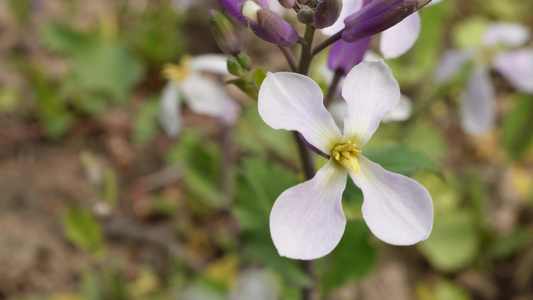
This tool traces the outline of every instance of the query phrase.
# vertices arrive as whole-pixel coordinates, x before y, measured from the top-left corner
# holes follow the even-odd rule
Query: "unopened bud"
[[[318,3],[315,12],[313,19],[314,27],[320,29],[328,27],[332,25],[336,22],[340,15],[342,8],[342,0],[323,0]]]
[[[274,12],[266,7],[262,7],[253,1],[249,0],[244,3],[242,10],[243,20],[256,35],[266,41],[279,45],[289,47],[293,46],[298,39],[298,33],[294,30],[290,24],[285,21],[278,15]]]
[[[413,13],[429,3],[432,0],[374,0],[357,12],[347,17],[344,21],[345,25],[345,29],[342,35],[343,40],[350,42],[355,42],[361,39],[381,32],[395,25]]]
[[[289,8],[287,9],[293,8],[296,3],[296,0],[278,0],[278,1],[282,7],[283,6],[285,8]]]
[[[213,10],[210,15],[209,18],[212,34],[218,47],[226,54],[230,55],[234,55],[238,53],[242,50],[242,43],[240,37],[237,32],[235,27],[231,21],[221,12],[217,10]]]
[[[229,73],[236,76],[241,77],[243,74],[243,69],[237,58],[233,57],[229,57],[227,61],[227,68]]]
[[[245,53],[244,52],[240,52],[236,57],[238,61],[242,68],[246,70],[250,70],[251,66],[251,60],[249,56]]]
[[[313,9],[308,6],[302,6],[298,12],[297,17],[298,21],[301,23],[305,24],[309,24],[313,22],[313,19],[314,13]]]

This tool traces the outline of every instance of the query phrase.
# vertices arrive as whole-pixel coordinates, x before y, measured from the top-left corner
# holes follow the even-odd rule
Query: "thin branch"
[[[315,47],[312,51],[312,56],[316,55],[317,54],[337,41],[341,39],[344,29],[331,36],[327,39]]]
[[[335,71],[333,80],[329,88],[326,96],[324,100],[324,106],[327,107],[329,106],[334,98],[340,80],[344,74],[344,72],[340,69]]]
[[[279,45],[278,46],[280,50],[281,50],[288,62],[290,67],[293,72],[296,72],[298,68],[298,64],[297,60],[289,48]]]

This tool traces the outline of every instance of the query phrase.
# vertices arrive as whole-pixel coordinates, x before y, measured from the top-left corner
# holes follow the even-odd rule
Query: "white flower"
[[[348,105],[342,134],[323,104],[322,92],[317,84],[308,77],[293,73],[268,73],[259,92],[259,112],[264,121],[273,128],[297,131],[313,146],[322,152],[332,157],[317,173],[314,178],[284,191],[275,202],[270,217],[271,236],[280,255],[296,259],[313,259],[321,257],[332,251],[339,242],[344,231],[346,219],[342,210],[341,198],[348,174],[363,193],[365,199],[362,208],[363,217],[373,234],[383,241],[395,245],[411,245],[427,238],[431,232],[433,220],[433,206],[430,194],[422,185],[405,176],[387,171],[377,164],[370,161],[361,152],[379,125],[383,115],[398,104],[400,96],[399,87],[389,67],[382,62],[363,62],[350,71],[343,86],[342,95]]]
[[[227,93],[224,85],[210,76],[205,75],[203,72],[208,72],[221,75],[227,75],[226,62],[225,55],[208,54],[194,57],[185,57],[181,62],[179,66],[171,64],[166,65],[163,73],[169,80],[162,92],[161,98],[160,115],[160,122],[162,127],[169,136],[174,137],[178,135],[181,130],[182,125],[180,100],[183,99],[191,110],[196,113],[205,115],[216,118],[227,124],[234,124],[240,112],[240,107]]]
[[[517,90],[524,93],[533,94],[533,49],[507,49],[499,52],[501,47],[512,48],[523,46],[531,38],[531,31],[526,27],[520,24],[503,22],[494,22],[489,24],[483,35],[483,46],[479,49],[468,49],[450,50],[444,54],[434,74],[435,82],[442,83],[448,81],[462,70],[467,63],[474,61],[474,65],[468,79],[467,88],[461,99],[459,115],[462,129],[469,134],[481,134],[494,127],[496,120],[496,92],[490,77],[490,65],[505,77],[510,84]]]

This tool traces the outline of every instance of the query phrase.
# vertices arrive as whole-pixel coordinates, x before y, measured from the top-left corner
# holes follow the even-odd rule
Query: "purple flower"
[[[380,46],[380,50],[385,59],[389,59],[399,57],[409,50],[414,44],[418,38],[420,31],[420,17],[417,11],[407,16],[401,21],[395,25],[385,30],[381,33]],[[333,26],[324,29],[323,32],[328,35],[332,35],[345,28],[344,21],[348,16],[353,17],[358,12],[362,16],[361,8],[367,4],[371,4],[375,6],[383,1],[373,0],[343,0],[343,10],[339,19]],[[368,22],[373,22],[380,21],[379,17],[369,18]],[[427,6],[441,2],[441,0],[434,0]],[[395,18],[390,18],[388,22],[392,21]],[[400,1],[388,1],[391,2],[402,2]],[[378,27],[378,32],[380,32]]]
[[[293,73],[269,73],[261,86],[258,103],[259,112],[264,121],[273,128],[298,131],[311,144],[321,152],[330,154],[330,159],[316,174],[314,178],[284,191],[275,202],[270,217],[271,236],[280,255],[295,259],[314,259],[324,256],[334,249],[342,237],[346,222],[341,203],[342,195],[348,175],[362,191],[364,196],[362,209],[363,217],[374,235],[385,242],[395,245],[411,245],[426,239],[431,232],[433,221],[433,206],[430,194],[423,186],[408,177],[387,171],[364,156],[362,150],[376,130],[383,115],[398,104],[400,96],[399,87],[389,67],[382,62],[363,62],[351,70],[345,79],[342,94],[348,105],[343,134],[336,125],[332,117],[324,107],[320,87],[308,77]]]
[[[266,0],[219,0],[229,13],[239,21],[243,23],[251,29],[256,35],[262,39],[275,44],[289,47],[294,45],[298,39],[298,33],[294,30],[290,24],[285,21],[275,12],[269,8],[269,2]]]
[[[480,134],[492,128],[496,121],[496,96],[489,72],[490,65],[505,77],[516,90],[533,95],[533,49],[505,50],[498,53],[489,60],[483,59],[483,55],[479,55],[482,49],[462,49],[460,50],[452,50],[445,53],[434,75],[436,81],[440,83],[447,81],[457,74],[469,62],[474,61],[475,65],[469,77],[466,90],[462,97],[460,108],[460,124],[465,132],[471,134]],[[498,49],[500,44],[509,47],[518,47],[524,45],[530,38],[531,33],[527,27],[514,23],[495,22],[489,25],[486,30],[483,37],[483,48]]]

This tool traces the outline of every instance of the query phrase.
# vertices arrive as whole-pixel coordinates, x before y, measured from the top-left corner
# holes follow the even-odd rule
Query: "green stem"
[[[311,24],[306,26],[306,30],[303,38],[304,42],[302,45],[300,60],[298,67],[298,73],[304,75],[308,75],[313,57],[312,52],[312,46],[315,30]],[[302,165],[306,180],[310,180],[314,177],[315,171],[314,165],[311,153],[304,141],[300,138],[298,133],[294,132],[294,137],[297,143]],[[312,261],[302,261],[302,268],[312,281],[313,283],[314,275],[314,270]],[[303,288],[301,294],[302,300],[313,300],[314,286],[312,283],[311,285]]]
[[[324,100],[324,106],[327,108],[331,103],[334,98],[337,89],[338,83],[339,85],[340,80],[344,74],[345,73],[341,70],[336,70],[334,74],[334,77],[328,90],[328,92]]]
[[[315,30],[311,24],[306,25],[306,30],[304,36],[305,43],[302,46],[300,60],[298,69],[298,73],[304,75],[308,75],[312,59],[312,44],[314,36]]]

